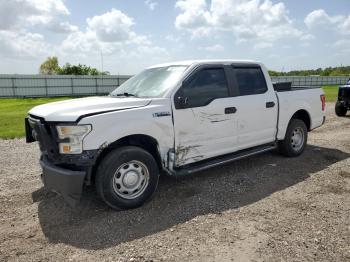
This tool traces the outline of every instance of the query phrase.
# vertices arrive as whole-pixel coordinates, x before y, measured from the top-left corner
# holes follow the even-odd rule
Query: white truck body
[[[302,89],[280,92],[275,91],[267,70],[263,64],[250,61],[224,60],[203,60],[199,61],[189,61],[157,65],[149,68],[164,68],[172,66],[185,66],[186,68],[177,80],[169,84],[169,87],[161,97],[134,97],[130,96],[112,97],[90,97],[51,103],[35,107],[29,111],[29,116],[53,123],[73,123],[77,125],[91,125],[91,131],[83,138],[82,151],[101,151],[114,143],[126,137],[143,135],[151,138],[156,142],[161,164],[161,168],[171,174],[176,174],[176,169],[217,157],[237,152],[262,145],[274,143],[284,139],[291,119],[297,114],[303,115],[308,131],[321,126],[325,120],[325,111],[322,102],[323,90],[319,88]],[[253,66],[262,71],[266,84],[266,90],[258,94],[245,95],[231,94],[226,97],[214,99],[204,106],[181,108],[176,108],[177,94],[186,80],[204,68],[225,68],[227,80],[233,87],[237,82],[229,80],[231,72],[226,71],[236,67],[243,68]]]
[[[183,82],[174,83],[174,87],[162,98],[144,98],[124,97],[120,98],[102,97],[90,97],[50,103],[33,108],[29,113],[43,118],[47,121],[64,122],[76,121],[82,116],[92,114],[83,118],[77,124],[92,124],[92,130],[85,138],[83,144],[83,150],[91,150],[106,146],[126,136],[143,134],[152,137],[158,141],[161,159],[166,159],[169,150],[174,148],[177,156],[177,164],[182,165],[275,141],[277,135],[277,140],[283,140],[288,124],[294,113],[300,110],[305,110],[310,116],[310,130],[322,125],[324,120],[324,113],[321,109],[320,95],[324,94],[320,88],[304,89],[296,91],[275,92],[270,78],[264,65],[260,64],[266,79],[268,91],[263,94],[223,98],[212,101],[208,106],[177,110],[173,106],[174,95]],[[153,67],[160,67],[174,65],[188,65],[184,78],[199,64],[242,63],[250,63],[243,61],[188,61],[158,65]],[[277,106],[267,109],[264,104],[268,101],[272,101],[277,104],[277,96],[279,100],[279,117]],[[235,114],[228,115],[224,114],[224,108],[234,106],[238,109]],[[154,117],[154,113],[168,112],[174,117]]]

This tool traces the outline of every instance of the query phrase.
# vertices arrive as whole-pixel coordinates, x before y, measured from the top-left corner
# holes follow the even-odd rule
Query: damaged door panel
[[[226,108],[233,108],[231,93],[226,76],[225,68],[222,66],[215,67],[211,66],[200,69],[187,81],[185,81],[176,96],[184,99],[179,99],[181,102],[178,109],[174,111],[175,148],[176,166],[186,165],[195,162],[212,157],[230,152],[235,145],[236,139],[236,119],[234,113],[227,113]]]

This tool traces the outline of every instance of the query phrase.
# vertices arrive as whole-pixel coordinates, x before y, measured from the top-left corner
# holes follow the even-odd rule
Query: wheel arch
[[[311,129],[311,118],[309,113],[304,109],[300,109],[294,113],[289,121],[289,124],[292,119],[297,119],[302,120],[305,124],[307,128],[308,131],[312,130]]]
[[[123,146],[136,146],[141,148],[148,152],[153,156],[157,163],[159,169],[162,170],[162,162],[159,149],[158,141],[153,137],[148,135],[142,134],[134,134],[125,136],[109,144],[105,147],[102,150],[99,154],[91,171],[90,177],[88,179],[92,184],[94,183],[96,171],[99,165],[102,160],[107,154],[113,150]]]

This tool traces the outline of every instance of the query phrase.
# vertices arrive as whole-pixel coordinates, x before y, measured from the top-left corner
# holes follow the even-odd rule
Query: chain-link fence
[[[128,79],[131,77],[127,75],[119,76],[71,76],[57,75],[53,76],[49,75],[0,75],[0,97],[43,97],[66,96],[78,96],[97,95],[108,94]],[[292,82],[293,86],[313,86],[336,85],[342,85],[347,81],[348,77],[334,77],[312,76],[305,77],[293,76],[286,77],[272,77],[272,82]]]

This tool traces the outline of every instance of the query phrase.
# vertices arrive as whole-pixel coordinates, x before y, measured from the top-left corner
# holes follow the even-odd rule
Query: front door
[[[181,166],[234,151],[236,139],[235,114],[235,109],[232,103],[232,94],[226,72],[225,66],[208,66],[197,69],[190,77],[189,77],[175,95],[175,106],[173,114],[174,115],[176,166]]]

